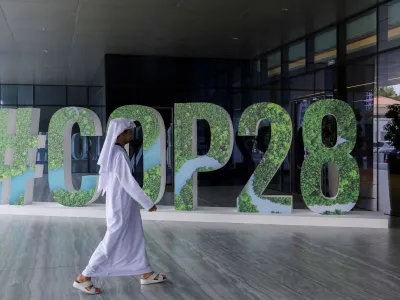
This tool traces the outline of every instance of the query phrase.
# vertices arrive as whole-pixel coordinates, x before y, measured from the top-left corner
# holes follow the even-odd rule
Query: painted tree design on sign
[[[85,108],[71,107],[67,107],[59,110],[53,115],[50,121],[48,133],[48,164],[49,184],[52,195],[55,201],[65,206],[73,206],[75,207],[84,206],[96,200],[99,195],[96,191],[98,176],[83,176],[80,190],[76,191],[73,186],[71,175],[71,135],[72,127],[76,122],[79,126],[82,137],[91,136],[102,136],[102,131],[101,124],[97,115],[92,111]]]
[[[357,136],[357,128],[356,119],[353,111],[349,105],[343,101],[337,100],[320,100],[311,105],[307,110],[304,117],[303,128],[303,138],[305,147],[309,155],[303,163],[301,174],[301,187],[303,198],[306,204],[312,211],[324,214],[342,214],[351,210],[355,205],[358,199],[360,176],[358,166],[355,160],[350,154],[355,145]],[[335,197],[328,198],[323,195],[321,188],[321,172],[322,166],[326,163],[335,163],[339,171],[339,179],[338,192]],[[329,148],[323,144],[322,135],[322,120],[326,115],[331,115],[336,118],[337,128],[337,139],[336,143],[333,147]]]
[[[176,210],[192,210],[196,208],[197,204],[197,172],[209,172],[223,167],[228,161],[232,153],[233,147],[233,129],[231,120],[229,114],[221,107],[217,105],[209,103],[186,103],[186,104],[174,104],[174,163],[175,179],[174,202]],[[197,156],[197,120],[206,120],[209,125],[211,133],[210,147],[208,153],[202,156]]]
[[[289,214],[292,210],[292,196],[275,196],[263,195],[264,191],[287,155],[291,143],[292,135],[292,123],[289,115],[281,106],[271,103],[258,103],[251,106],[244,111],[239,123],[238,136],[257,136],[260,122],[265,119],[270,122],[271,130],[271,138],[266,152],[261,161],[237,199],[238,204],[237,207],[239,212],[256,213],[284,213]]]
[[[144,175],[143,190],[155,204],[160,201],[164,193],[166,177],[166,134],[164,122],[159,112],[152,108],[144,106],[134,105],[119,107],[110,115],[109,123],[112,119],[123,118],[140,122],[143,132],[143,161]]]
[[[42,176],[42,173],[35,174],[37,148],[42,148],[45,141],[38,138],[38,129],[40,110],[33,108],[22,108],[18,109],[0,109],[0,125],[2,129],[0,132],[0,198],[3,191],[5,179],[11,179],[9,192],[6,197],[2,202],[14,205],[24,205],[25,201],[32,202],[33,188],[33,179]],[[6,150],[12,149],[12,164],[8,165],[5,164]],[[15,134],[9,134],[8,130],[9,126],[15,127]],[[27,185],[27,181],[31,181],[31,185]],[[27,186],[29,190],[26,190]]]

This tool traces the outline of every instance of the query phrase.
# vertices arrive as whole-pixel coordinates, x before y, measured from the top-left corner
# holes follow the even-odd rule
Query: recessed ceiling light
[[[233,40],[239,40],[239,38],[238,37],[234,37]]]
[[[282,8],[282,11],[286,12],[290,9],[287,8]]]

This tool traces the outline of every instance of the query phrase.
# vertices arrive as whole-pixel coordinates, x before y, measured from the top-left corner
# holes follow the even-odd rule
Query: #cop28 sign
[[[342,214],[351,210],[355,205],[359,195],[359,184],[360,176],[356,161],[350,154],[356,142],[356,120],[352,108],[343,101],[330,99],[316,102],[309,107],[305,113],[303,125],[303,139],[308,155],[303,163],[301,173],[301,188],[304,201],[311,210],[323,214]],[[197,173],[202,172],[209,172],[222,168],[228,161],[233,151],[234,133],[230,116],[222,107],[209,103],[188,103],[174,105],[174,204],[176,210],[195,210],[197,206]],[[256,136],[260,122],[268,119],[271,127],[271,139],[266,153],[237,198],[237,212],[266,214],[275,213],[291,214],[292,209],[292,195],[262,195],[288,153],[292,138],[292,123],[288,114],[281,106],[271,103],[257,103],[246,109],[240,119],[238,136]],[[35,108],[0,109],[0,155],[0,186],[1,202],[5,204],[20,205],[32,203],[33,187],[34,179],[43,176],[43,165],[36,164],[36,149],[45,147],[45,136],[38,136],[38,129],[40,110]],[[98,176],[83,176],[79,191],[75,189],[72,182],[71,165],[71,135],[73,124],[78,124],[82,136],[101,136],[103,131],[99,118],[94,112],[85,108],[67,107],[59,110],[51,118],[48,135],[48,174],[50,190],[55,201],[65,206],[84,206],[94,202],[100,196],[96,191]],[[118,108],[111,115],[109,121],[115,118],[125,118],[140,122],[143,130],[144,190],[155,203],[159,202],[164,195],[166,172],[166,140],[164,122],[157,110],[146,106],[131,105]],[[321,188],[321,169],[325,163],[335,163],[339,171],[338,194],[329,198],[323,195]],[[207,155],[197,156],[197,133],[196,124],[199,119],[206,120],[209,124],[211,132],[210,148]],[[336,118],[337,128],[337,140],[334,147],[326,147],[322,140],[322,119],[327,115],[332,115]]]

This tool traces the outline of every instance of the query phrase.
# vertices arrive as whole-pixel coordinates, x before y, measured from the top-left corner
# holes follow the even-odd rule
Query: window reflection
[[[357,18],[347,23],[347,28],[346,32],[347,44],[346,48],[347,54],[353,54],[370,48],[376,46],[377,41],[376,28],[376,10],[363,16]],[[357,53],[361,55],[366,53]]]
[[[316,35],[314,43],[314,63],[323,67],[327,65],[331,65],[335,63],[335,61],[337,54],[336,46],[337,34],[337,29],[332,29]]]
[[[290,72],[297,71],[298,71],[305,67],[306,63],[305,55],[306,53],[306,46],[305,41],[304,41],[293,45],[289,47],[289,56],[288,54],[289,62],[289,67],[288,67]]]

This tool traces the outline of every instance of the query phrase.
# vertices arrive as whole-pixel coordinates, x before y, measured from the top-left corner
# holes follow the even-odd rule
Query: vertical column
[[[346,71],[346,46],[347,42],[346,35],[346,22],[340,22],[337,28],[337,59],[336,63],[337,67],[336,66],[337,78],[337,90],[335,95],[337,99],[343,100],[347,100],[347,94]]]
[[[289,48],[285,47],[282,49],[281,56],[281,103],[277,103],[282,106],[290,100],[290,92],[289,71],[288,66],[289,58],[288,49]]]
[[[306,70],[309,71],[313,71],[315,70],[314,57],[314,43],[315,35],[312,35],[306,39]]]
[[[281,98],[279,103],[276,103],[284,107],[286,106],[284,105],[290,101],[290,90],[289,71],[288,66],[289,58],[288,47],[284,47],[281,51]],[[281,185],[280,188],[282,191],[282,185],[284,181],[284,179],[283,164],[280,168],[280,181]],[[292,176],[292,166],[290,166],[290,185],[292,186],[293,179]],[[290,151],[290,155],[295,152],[295,150],[292,146],[292,150]],[[290,161],[292,162],[295,160],[291,159]]]
[[[386,5],[382,5],[378,8],[377,15],[377,50],[379,51],[384,50],[389,48],[389,41],[388,37],[389,25],[389,5],[385,4]],[[377,68],[376,76],[377,88],[380,87],[389,86],[389,80],[388,76],[389,72],[379,72],[379,65],[387,66],[388,64],[387,59],[389,55],[380,55],[377,59]]]

